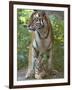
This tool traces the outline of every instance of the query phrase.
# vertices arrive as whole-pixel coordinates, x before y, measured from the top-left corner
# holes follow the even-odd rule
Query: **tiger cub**
[[[34,11],[30,18],[29,24],[28,25],[28,29],[35,33],[35,37],[33,41],[32,48],[32,65],[30,66],[26,75],[26,78],[32,78],[32,77],[37,79],[41,79],[46,77],[49,73],[49,72],[52,68],[52,33],[51,29],[52,31],[51,23],[48,16],[46,14],[43,10],[37,10],[39,11]]]

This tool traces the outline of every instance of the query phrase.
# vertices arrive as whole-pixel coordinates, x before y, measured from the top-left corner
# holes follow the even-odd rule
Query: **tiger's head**
[[[43,30],[46,28],[48,28],[48,18],[46,14],[43,10],[39,10],[41,11],[34,11],[30,18],[29,24],[28,25],[28,29],[32,31],[36,31]]]

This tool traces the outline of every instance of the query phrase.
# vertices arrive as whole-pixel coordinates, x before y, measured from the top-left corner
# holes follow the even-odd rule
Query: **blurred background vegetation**
[[[30,33],[27,29],[27,24],[29,20],[31,13],[32,15],[33,10],[29,10],[19,9],[17,11],[17,69],[19,70],[23,68],[26,68],[28,65],[28,61],[29,45],[31,44],[32,38],[31,31]],[[49,15],[51,22],[52,26],[53,38],[53,43],[54,41],[53,48],[53,60],[52,60],[54,68],[59,71],[63,73],[64,69],[64,12],[60,11],[47,11],[45,12]]]

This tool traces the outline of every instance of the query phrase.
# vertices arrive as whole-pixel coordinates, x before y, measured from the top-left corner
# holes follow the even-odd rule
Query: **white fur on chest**
[[[46,39],[40,39],[40,38],[37,32],[35,32],[35,36],[36,38],[35,39],[36,39],[36,41],[35,40],[33,41],[33,46],[37,49],[43,52],[47,50],[51,41],[51,38],[50,35]],[[37,42],[37,45],[36,45],[36,42]],[[38,45],[38,46],[37,46]]]

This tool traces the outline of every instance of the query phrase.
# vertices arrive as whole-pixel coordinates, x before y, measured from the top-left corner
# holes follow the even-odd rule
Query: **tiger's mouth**
[[[35,28],[30,26],[26,27],[29,29],[27,30],[34,31],[35,31]]]

